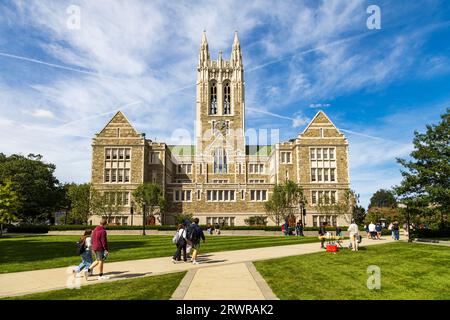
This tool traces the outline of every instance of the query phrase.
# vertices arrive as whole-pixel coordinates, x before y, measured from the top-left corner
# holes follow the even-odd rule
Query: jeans
[[[84,269],[84,268],[88,269],[92,263],[92,255],[90,250],[87,250],[81,255],[82,261],[79,266],[76,267],[75,270],[77,273]]]
[[[395,240],[399,240],[399,230],[394,230],[393,233],[394,231],[394,236]]]
[[[187,256],[186,251],[187,243],[185,242],[184,241],[181,245],[177,244],[177,249],[174,255],[173,254],[173,259],[179,261],[181,260],[181,251],[183,251],[183,260],[186,261],[187,261]]]

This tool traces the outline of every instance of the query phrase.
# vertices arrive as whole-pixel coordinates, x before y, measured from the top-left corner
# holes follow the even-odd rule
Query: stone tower
[[[199,165],[198,172],[207,176],[218,174],[235,174],[237,162],[244,166],[245,160],[245,152],[244,123],[245,119],[244,102],[244,73],[241,49],[238,37],[236,32],[234,36],[230,60],[224,60],[220,51],[217,60],[211,60],[205,31],[202,38],[197,71],[196,132],[196,160]]]

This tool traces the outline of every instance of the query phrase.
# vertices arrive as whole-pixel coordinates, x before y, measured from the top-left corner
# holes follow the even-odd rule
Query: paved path
[[[272,247],[211,253],[200,255],[198,260],[200,264],[181,263],[173,264],[170,257],[124,261],[105,264],[105,274],[111,277],[110,281],[146,276],[150,276],[183,271],[196,270],[196,274],[192,278],[183,295],[177,298],[196,299],[204,298],[213,299],[224,297],[231,297],[228,293],[240,290],[239,297],[247,299],[254,295],[260,297],[270,298],[270,294],[264,293],[260,285],[254,286],[258,282],[251,270],[247,262],[299,255],[321,251],[319,243],[310,243]],[[73,279],[70,267],[12,273],[0,274],[0,297],[12,296],[67,288],[71,286],[96,284],[100,282],[95,275],[87,281],[83,278]],[[371,240],[363,239],[362,245],[373,245],[392,242],[390,238],[382,240]],[[201,287],[203,283],[209,286],[204,288],[209,294],[205,295],[196,289],[196,293],[189,289],[190,284]],[[227,288],[227,292],[223,290],[217,291],[221,295],[211,296],[210,283],[216,283],[218,288]],[[211,279],[205,282],[201,279]],[[229,274],[235,272],[234,276]],[[237,298],[237,294],[232,297]]]

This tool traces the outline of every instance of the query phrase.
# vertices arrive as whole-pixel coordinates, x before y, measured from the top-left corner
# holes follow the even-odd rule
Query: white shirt
[[[353,223],[351,224],[350,225],[348,229],[350,237],[351,237],[358,234],[359,232],[359,230],[357,224]]]
[[[92,242],[92,241],[91,237],[87,237],[85,240],[85,243],[86,251],[89,250],[91,250]]]
[[[182,238],[186,239],[186,230],[184,229],[179,229],[178,232],[178,237],[184,237]]]
[[[369,226],[369,232],[375,232],[376,231],[376,227],[375,224],[371,223]]]

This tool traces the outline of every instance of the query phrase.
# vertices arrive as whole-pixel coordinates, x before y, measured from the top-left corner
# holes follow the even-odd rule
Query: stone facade
[[[309,226],[315,226],[327,218],[332,225],[349,225],[348,216],[317,214],[317,199],[325,197],[330,201],[339,202],[349,188],[348,153],[348,141],[323,112],[319,111],[304,130],[296,138],[269,146],[245,146],[245,94],[244,71],[240,44],[236,33],[230,60],[223,60],[221,52],[217,60],[211,60],[206,35],[203,35],[197,71],[196,128],[196,146],[172,146],[147,139],[136,131],[122,112],[118,112],[100,133],[93,138],[92,184],[98,191],[113,193],[118,204],[117,213],[109,215],[111,223],[142,225],[143,221],[142,210],[134,203],[131,193],[142,183],[157,183],[163,188],[168,206],[166,212],[147,219],[146,224],[170,224],[178,213],[189,213],[199,218],[201,224],[223,222],[228,225],[245,225],[245,219],[254,216],[266,216],[264,204],[270,197],[275,184],[281,184],[290,179],[301,185],[307,199],[306,216],[301,215],[299,210],[294,213],[297,219],[301,219]],[[93,216],[90,223],[95,223],[101,218]],[[268,219],[269,224],[275,223]]]

